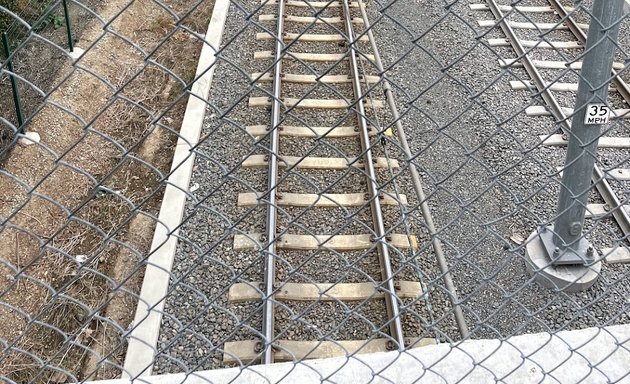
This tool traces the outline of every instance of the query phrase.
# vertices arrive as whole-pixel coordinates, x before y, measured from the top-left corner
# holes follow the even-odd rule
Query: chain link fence
[[[0,381],[12,383],[64,383],[110,379],[176,382],[191,381],[479,382],[494,381],[625,382],[629,377],[630,293],[628,248],[630,159],[628,64],[630,44],[628,4],[621,0],[442,1],[380,1],[226,0],[0,1],[0,27],[4,37],[0,81]]]

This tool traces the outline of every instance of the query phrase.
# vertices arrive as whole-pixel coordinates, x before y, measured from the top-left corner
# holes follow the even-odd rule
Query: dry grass
[[[114,365],[100,363],[103,356],[112,364],[122,364],[125,347],[121,335],[131,322],[142,277],[138,262],[148,251],[155,223],[148,215],[156,215],[162,194],[162,179],[169,169],[177,132],[187,100],[181,96],[184,85],[192,80],[201,46],[200,41],[175,26],[175,19],[151,0],[136,0],[111,25],[112,30],[134,42],[135,47],[111,33],[101,37],[103,27],[97,24],[84,32],[83,44],[99,41],[78,64],[87,70],[66,68],[58,76],[66,79],[50,99],[70,109],[85,121],[95,121],[87,131],[80,120],[49,104],[40,111],[27,128],[42,135],[41,146],[16,147],[4,161],[0,175],[0,217],[7,218],[0,229],[0,338],[13,346],[0,355],[0,374],[18,382],[63,382],[76,379],[115,378],[121,373]],[[208,23],[213,1],[203,0],[182,24],[202,34]],[[117,13],[128,1],[114,0],[100,11],[107,20]],[[175,12],[183,15],[193,4],[187,1],[162,1]],[[145,54],[156,49],[150,59],[168,69],[172,74],[145,60]],[[67,371],[71,376],[59,373],[55,368]],[[43,362],[51,364],[42,370]]]

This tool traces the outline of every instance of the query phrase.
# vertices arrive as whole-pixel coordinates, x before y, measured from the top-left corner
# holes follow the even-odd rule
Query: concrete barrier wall
[[[464,382],[485,383],[498,381],[508,383],[578,383],[630,382],[630,325],[559,332],[554,335],[543,333],[517,336],[502,340],[469,340],[456,345],[440,344],[414,349],[403,353],[389,352],[351,357],[308,361],[300,363],[286,363],[240,369],[236,368],[197,372],[192,374],[176,374],[157,376],[146,376],[134,381],[153,384],[180,383],[188,384],[233,382],[240,383],[272,383],[279,382],[300,384],[320,382],[326,380],[337,383],[378,383],[382,382],[405,383],[449,383]],[[95,384],[122,384],[131,382],[126,379],[91,382]]]

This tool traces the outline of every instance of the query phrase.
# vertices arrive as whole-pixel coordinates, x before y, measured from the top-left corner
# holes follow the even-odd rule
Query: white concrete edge
[[[198,143],[207,106],[206,101],[208,97],[214,73],[216,60],[215,54],[220,46],[229,6],[231,0],[216,0],[200,55],[196,73],[197,80],[192,86],[174,155],[170,175],[165,191],[153,239],[133,324],[133,329],[130,335],[124,365],[123,377],[132,377],[151,374],[156,351],[165,298],[168,289],[171,271],[177,244],[177,231],[172,231],[181,224],[194,163],[195,155],[190,149]]]
[[[559,332],[555,334],[544,333],[520,335],[503,340],[468,340],[456,345],[442,344],[432,345],[410,350],[404,353],[388,352],[339,358],[267,365],[259,365],[246,368],[234,368],[136,378],[135,383],[165,384],[176,383],[196,384],[219,383],[318,383],[324,380],[336,383],[454,383],[458,382],[483,383],[495,382],[510,383],[578,383],[630,382],[630,325],[617,325],[607,327]],[[120,379],[90,382],[96,384],[129,384],[131,380]]]

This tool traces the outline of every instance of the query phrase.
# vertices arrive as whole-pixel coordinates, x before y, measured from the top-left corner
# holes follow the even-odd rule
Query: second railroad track
[[[412,267],[414,250],[418,249],[418,237],[405,218],[411,198],[400,192],[394,177],[403,169],[417,182],[413,201],[428,215],[428,208],[421,203],[423,199],[417,171],[406,166],[405,153],[409,153],[390,90],[381,75],[380,60],[362,1],[310,2],[279,0],[263,2],[258,21],[265,31],[256,34],[256,40],[273,41],[273,50],[254,52],[254,59],[261,69],[250,76],[262,94],[249,97],[249,108],[259,108],[269,121],[246,128],[249,134],[267,143],[263,152],[246,156],[241,167],[266,169],[268,188],[264,191],[245,191],[239,194],[237,204],[242,207],[266,207],[264,232],[246,232],[234,236],[234,250],[260,250],[265,280],[237,282],[229,287],[228,303],[257,301],[262,303],[262,328],[254,331],[256,339],[225,342],[223,358],[225,364],[258,361],[264,363],[402,349],[437,342],[426,330],[404,322],[410,313],[427,313],[427,299],[420,273]],[[397,124],[383,127],[380,122],[385,116],[392,122],[392,114]],[[460,331],[466,332],[461,312],[456,308]],[[296,334],[311,335],[310,339],[296,339],[294,328],[304,329]],[[387,151],[387,143],[391,141],[403,150]],[[446,285],[452,287],[448,272],[444,266]],[[330,325],[322,329],[315,325],[319,320]]]

